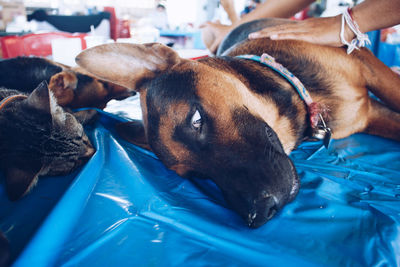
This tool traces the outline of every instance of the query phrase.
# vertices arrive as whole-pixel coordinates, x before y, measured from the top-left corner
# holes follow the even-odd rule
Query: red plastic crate
[[[86,43],[84,38],[88,34],[79,34],[77,35],[68,33],[60,32],[54,32],[50,33],[29,34],[21,36],[5,36],[0,38],[0,43],[2,51],[2,58],[8,58],[20,56],[34,56],[47,57],[52,55],[51,41],[55,39],[64,38],[80,38],[82,45],[82,49],[86,49]]]

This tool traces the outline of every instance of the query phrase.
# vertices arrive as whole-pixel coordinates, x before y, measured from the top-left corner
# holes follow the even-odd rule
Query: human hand
[[[249,36],[250,39],[262,38],[263,37],[268,37],[274,40],[290,39],[306,41],[317,44],[339,47],[343,46],[340,38],[341,24],[341,15],[333,17],[319,18],[313,18],[300,21],[267,28],[257,32],[251,33]],[[344,35],[345,39],[349,42],[355,37],[354,33],[346,25]]]
[[[217,50],[219,45],[222,41],[225,36],[231,31],[234,26],[224,25],[217,21],[218,22],[207,22],[201,25],[200,27],[202,30],[202,39],[209,51],[215,54]]]

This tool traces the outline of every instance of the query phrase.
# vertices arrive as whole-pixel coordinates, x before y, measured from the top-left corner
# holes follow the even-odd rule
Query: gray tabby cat
[[[10,250],[8,241],[4,235],[0,231],[0,266],[8,266],[8,262],[10,257]]]
[[[43,82],[32,93],[27,94],[14,90],[0,89],[0,171],[4,174],[6,190],[10,200],[16,200],[27,194],[36,183],[39,176],[50,175],[65,175],[84,163],[92,156],[95,151],[86,135],[82,126],[72,114],[66,112],[57,104],[55,99],[48,90],[47,83]]]

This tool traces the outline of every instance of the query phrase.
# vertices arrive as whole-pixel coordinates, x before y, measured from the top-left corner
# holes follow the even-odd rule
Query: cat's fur
[[[65,175],[84,163],[93,155],[94,150],[82,126],[72,114],[66,112],[60,107],[47,87],[47,83],[43,82],[30,94],[22,93],[27,95],[27,99],[17,99],[10,102],[0,110],[0,170],[4,175],[7,194],[11,200],[17,200],[26,194],[35,184],[39,176],[48,175]],[[0,101],[6,97],[11,95],[22,94],[18,91],[1,88],[0,93]]]
[[[101,80],[96,78],[79,67],[70,67],[45,58],[35,57],[17,57],[0,61],[0,86],[11,89],[15,89],[24,92],[32,92],[40,82],[47,81],[49,89],[53,92],[58,104],[64,108],[71,108],[73,109],[85,107],[93,107],[103,109],[111,99],[123,99],[135,94],[135,92],[126,88],[107,81]]]

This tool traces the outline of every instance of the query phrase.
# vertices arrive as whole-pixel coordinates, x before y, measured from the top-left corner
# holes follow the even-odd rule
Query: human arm
[[[223,25],[217,22],[207,22],[201,26],[203,33],[203,39],[207,47],[211,52],[215,53],[220,43],[227,34],[234,28],[239,25],[253,20],[270,17],[288,18],[292,16],[312,3],[315,0],[268,0],[263,3],[258,5],[255,9],[241,18],[231,25]]]
[[[339,47],[343,45],[340,38],[340,34],[342,21],[342,15],[338,15],[333,17],[319,18],[313,18],[291,24],[281,25],[269,28],[250,34],[248,38],[254,38],[269,37],[274,40],[287,39],[296,39],[326,45]],[[400,0],[366,0],[352,9],[353,20],[358,24],[360,31],[364,33],[370,31],[392,26],[400,23]],[[349,42],[356,36],[346,24],[344,31],[344,38]]]

